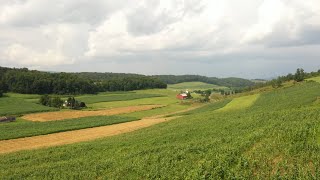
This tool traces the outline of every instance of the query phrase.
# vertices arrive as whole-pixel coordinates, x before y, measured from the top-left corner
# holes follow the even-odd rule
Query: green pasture
[[[206,83],[200,82],[184,82],[182,83],[174,84],[170,84],[168,85],[168,89],[175,90],[198,90],[215,89],[226,89],[227,87],[220,86]]]
[[[75,130],[96,127],[109,125],[127,122],[131,121],[138,120],[137,118],[125,116],[124,117],[116,116],[96,116],[92,117],[86,117],[73,119],[69,119],[57,121],[41,122],[36,122],[28,121],[20,119],[18,121],[10,123],[0,123],[0,140],[13,139],[32,136],[49,134],[54,133]]]
[[[320,83],[320,76],[316,77],[313,77],[306,80],[308,81],[314,81]]]
[[[58,109],[45,106],[31,102],[27,101],[28,100],[20,97],[12,97],[8,96],[10,97],[4,97],[0,98],[0,116],[9,115],[19,115],[29,113],[37,112],[54,111],[58,110]]]
[[[225,101],[203,107],[203,111],[196,110],[178,119],[159,124],[154,126],[129,133],[88,142],[36,150],[25,151],[0,155],[0,177],[7,179],[138,179],[320,179],[320,115],[319,106],[314,105],[320,95],[320,83],[308,82],[310,83],[300,83],[292,87],[284,88],[254,96],[249,96],[232,101],[226,106],[234,111],[220,111],[215,109],[223,108],[230,100]],[[237,109],[238,105],[247,104],[245,108]]]

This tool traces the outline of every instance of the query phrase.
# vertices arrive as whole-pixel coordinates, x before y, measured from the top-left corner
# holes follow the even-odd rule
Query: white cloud
[[[42,67],[64,64],[71,64],[75,61],[74,60],[64,56],[64,55],[59,52],[51,51],[53,50],[48,50],[44,52],[38,52],[28,48],[20,44],[13,44],[6,48],[2,53],[2,58],[14,64],[18,64],[30,66],[44,66]]]
[[[209,0],[104,0],[56,0],[52,1],[44,0],[16,0],[10,1],[0,0],[0,59],[2,64],[15,65],[49,67],[58,67],[62,64],[78,63],[83,62],[117,61],[125,63],[129,61],[139,61],[153,59],[171,61],[179,61],[187,59],[197,64],[205,58],[205,62],[235,59],[240,55],[242,60],[247,58],[258,61],[264,58],[264,62],[279,57],[279,61],[292,57],[301,57],[301,52],[308,51],[304,58],[314,58],[318,53],[316,49],[320,43],[320,0],[314,0]],[[290,51],[291,47],[296,47],[295,51]],[[293,58],[292,61],[300,61]],[[239,67],[238,71],[242,71]]]

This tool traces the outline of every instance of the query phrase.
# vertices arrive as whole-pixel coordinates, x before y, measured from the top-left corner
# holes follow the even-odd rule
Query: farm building
[[[177,98],[182,100],[187,99],[188,95],[185,93],[181,93],[183,94],[179,94],[176,96]]]
[[[16,120],[16,118],[14,117],[0,117],[0,123],[3,122],[11,122]]]

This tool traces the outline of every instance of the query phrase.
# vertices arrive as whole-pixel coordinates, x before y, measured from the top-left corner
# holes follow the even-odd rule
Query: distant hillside
[[[185,82],[195,82],[195,81],[212,84],[220,86],[230,87],[237,88],[242,88],[255,85],[255,83],[249,80],[245,79],[232,77],[228,78],[223,78],[209,77],[197,75],[156,75],[152,77],[154,77],[158,78],[164,82],[168,84],[175,84]]]
[[[165,88],[168,86],[160,80],[156,78],[148,76],[132,74],[95,73],[67,73],[61,72],[57,73],[37,71],[35,70],[30,70],[26,68],[12,68],[0,67],[0,94],[4,92],[12,92],[26,94],[93,94],[98,92],[111,91],[127,91],[144,89]]]

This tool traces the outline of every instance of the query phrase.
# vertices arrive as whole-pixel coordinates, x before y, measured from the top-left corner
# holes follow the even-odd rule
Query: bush
[[[41,104],[47,106],[59,108],[63,105],[63,100],[59,97],[57,96],[51,97],[48,95],[44,95],[40,97],[39,102]]]
[[[56,96],[51,98],[50,97],[50,101],[49,106],[58,108],[62,107],[63,103],[63,101],[60,97]]]
[[[42,95],[39,100],[39,103],[46,106],[49,106],[50,97],[47,95]]]
[[[86,105],[83,101],[82,103],[81,101],[80,106],[82,108],[86,107]]]
[[[3,97],[3,93],[0,89],[0,97]]]

